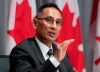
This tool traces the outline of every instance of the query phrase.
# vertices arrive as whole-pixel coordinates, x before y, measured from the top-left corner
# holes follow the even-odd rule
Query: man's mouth
[[[48,32],[51,37],[53,37],[57,34],[55,32]]]

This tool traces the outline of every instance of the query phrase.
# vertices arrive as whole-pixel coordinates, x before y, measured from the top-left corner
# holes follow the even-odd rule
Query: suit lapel
[[[31,42],[30,45],[31,43],[32,49],[35,49],[33,50],[36,55],[42,64],[43,64],[45,60],[41,51],[40,48],[35,39],[35,37],[34,37]]]
[[[63,62],[60,62],[60,64],[58,68],[59,70],[59,72],[68,72],[68,71]]]
[[[43,64],[45,60],[39,46],[36,41],[35,38],[35,37],[31,39],[30,43],[34,52],[42,64]],[[68,72],[66,67],[65,66],[63,62],[61,62],[58,68],[59,68],[59,72]],[[53,53],[55,53],[57,47],[56,44],[51,45],[53,46]]]

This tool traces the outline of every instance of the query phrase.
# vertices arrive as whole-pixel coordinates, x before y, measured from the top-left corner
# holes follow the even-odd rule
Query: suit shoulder
[[[13,51],[17,51],[15,50],[20,51],[18,50],[24,51],[22,50],[26,51],[31,48],[28,47],[30,47],[30,43],[32,39],[28,38],[22,41],[22,42],[18,44],[13,48],[11,52]]]
[[[15,47],[24,46],[30,45],[29,44],[31,40],[32,39],[28,38],[24,40],[15,46]]]

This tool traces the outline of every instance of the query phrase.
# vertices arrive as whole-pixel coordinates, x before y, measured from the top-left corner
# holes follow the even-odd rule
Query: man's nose
[[[55,28],[57,27],[56,21],[55,21],[50,25]]]

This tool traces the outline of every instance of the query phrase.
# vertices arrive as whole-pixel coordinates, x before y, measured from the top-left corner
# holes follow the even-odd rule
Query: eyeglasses
[[[63,25],[62,19],[53,20],[55,19],[50,16],[49,16],[45,18],[36,18],[39,19],[44,19],[48,24],[53,25],[54,23],[55,20],[57,26],[60,27]]]

